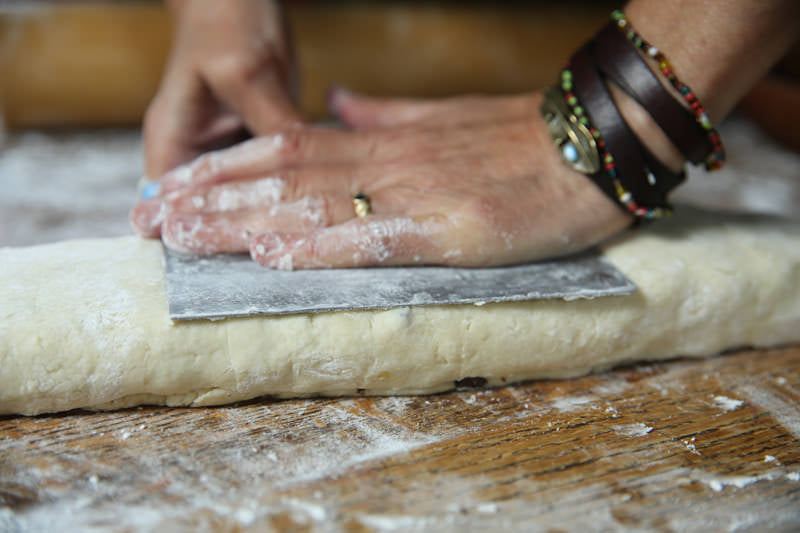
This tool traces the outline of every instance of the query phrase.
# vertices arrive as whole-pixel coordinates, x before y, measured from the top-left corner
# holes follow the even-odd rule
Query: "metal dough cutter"
[[[210,319],[348,310],[384,309],[408,306],[466,304],[482,305],[486,303],[558,298],[568,300],[630,294],[636,290],[636,285],[595,250],[576,256],[524,265],[494,268],[405,267],[349,269],[280,271],[263,268],[245,255],[224,255],[201,257],[180,255],[165,248],[166,268],[166,285],[170,319],[176,320]]]

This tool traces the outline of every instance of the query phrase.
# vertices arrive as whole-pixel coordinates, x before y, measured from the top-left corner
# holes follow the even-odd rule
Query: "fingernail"
[[[336,84],[329,86],[326,95],[326,105],[332,115],[336,116],[338,113],[342,98],[347,98],[351,96],[352,92],[346,88]]]

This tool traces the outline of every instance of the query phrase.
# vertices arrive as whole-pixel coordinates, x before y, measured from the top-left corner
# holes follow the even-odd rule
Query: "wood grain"
[[[58,522],[61,531],[85,530],[288,531],[328,531],[513,530],[558,531],[626,529],[664,531],[704,530],[797,530],[800,526],[800,346],[766,351],[747,351],[704,360],[641,365],[574,380],[534,382],[490,390],[477,389],[424,397],[317,399],[273,402],[265,399],[233,407],[200,409],[143,408],[111,413],[74,412],[56,416],[0,418],[0,530],[40,530]]]

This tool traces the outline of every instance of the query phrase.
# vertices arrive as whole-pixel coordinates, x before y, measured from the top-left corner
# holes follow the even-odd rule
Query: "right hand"
[[[338,118],[358,129],[344,130],[302,126],[209,154],[162,177],[162,196],[141,202],[132,210],[131,223],[142,236],[160,237],[172,250],[199,255],[248,252],[261,264],[271,268],[329,268],[429,264],[475,267],[514,264],[577,252],[622,230],[633,220],[585,176],[567,166],[555,148],[539,112],[542,96],[537,93],[488,98],[467,97],[440,101],[383,100],[334,93],[333,106]],[[361,218],[354,212],[353,197],[356,193],[368,194],[373,212]]]
[[[276,1],[270,0],[237,0],[232,2],[213,0],[174,0],[169,3],[177,20],[173,48],[160,88],[147,111],[144,123],[146,172],[149,179],[156,180],[168,171],[209,151],[229,146],[248,137],[284,129],[302,120],[293,102],[292,94],[295,83],[295,73],[286,28]]]

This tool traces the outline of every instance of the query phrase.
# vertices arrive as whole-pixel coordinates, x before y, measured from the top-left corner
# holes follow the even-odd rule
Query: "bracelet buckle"
[[[541,114],[547,125],[549,134],[564,161],[576,171],[586,174],[594,174],[601,170],[601,164],[600,157],[595,140],[590,131],[569,108],[558,89],[550,88],[544,94],[544,98],[540,108]]]

